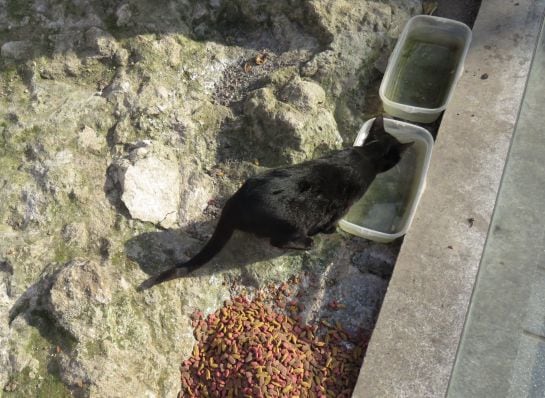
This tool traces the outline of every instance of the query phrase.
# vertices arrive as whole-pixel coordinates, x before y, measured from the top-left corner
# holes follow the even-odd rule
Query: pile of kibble
[[[181,397],[225,397],[229,398],[304,397],[329,398],[350,397],[358,376],[368,339],[365,335],[351,336],[338,325],[323,321],[315,325],[302,325],[298,317],[272,308],[260,294],[252,300],[242,295],[224,303],[223,307],[206,317],[198,310],[193,315],[193,324],[197,341],[191,357],[183,362],[181,368]]]

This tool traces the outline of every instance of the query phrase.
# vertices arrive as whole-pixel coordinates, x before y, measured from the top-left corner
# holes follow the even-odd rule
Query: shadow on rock
[[[155,275],[188,260],[200,251],[209,239],[205,238],[201,240],[196,239],[185,232],[178,232],[171,230],[147,232],[128,240],[125,244],[125,250],[127,257],[136,262],[147,275]],[[260,239],[248,233],[236,231],[233,236],[217,256],[190,275],[210,275],[222,270],[230,269],[274,259],[287,253],[286,251],[271,246],[267,239]],[[215,221],[210,223],[197,223],[190,226],[186,231],[206,231],[210,236],[216,223]],[[245,274],[243,270],[241,278],[245,279]]]
[[[269,48],[273,51],[280,52],[303,49],[315,50],[328,44],[332,39],[332,35],[323,25],[314,9],[306,0],[270,2],[262,0],[251,3],[239,0],[220,2],[203,2],[199,1],[175,2],[164,0],[153,2],[138,0],[103,2],[105,1],[91,0],[85,6],[56,8],[46,0],[40,10],[27,6],[9,7],[1,23],[10,24],[10,33],[2,50],[3,56],[18,61],[25,61],[54,54],[75,52],[81,57],[98,55],[115,60],[124,57],[116,40],[121,41],[135,36],[153,34],[180,34],[197,41],[212,41],[225,45],[254,49]],[[50,26],[63,26],[62,31],[53,36]],[[130,54],[131,60],[137,62],[140,58],[139,53]]]
[[[298,306],[299,315],[305,323],[317,323],[325,320],[332,324],[341,324],[344,330],[356,335],[362,333],[369,335],[374,328],[400,247],[400,241],[387,244],[374,242],[350,236],[341,232],[323,239],[318,249],[310,252],[303,271],[296,279],[294,296],[285,303]]]
[[[16,329],[20,328],[16,323],[23,322],[35,328],[43,339],[50,343],[46,356],[47,360],[46,365],[47,372],[54,377],[61,378],[70,391],[72,396],[79,398],[88,397],[88,380],[82,380],[75,384],[68,374],[62,371],[61,362],[74,352],[78,340],[68,329],[61,324],[55,313],[51,300],[51,291],[56,281],[63,272],[63,267],[46,274],[35,283],[30,286],[15,302],[9,310],[9,324]],[[27,386],[22,386],[24,391],[19,392],[24,395],[29,390],[24,390]]]

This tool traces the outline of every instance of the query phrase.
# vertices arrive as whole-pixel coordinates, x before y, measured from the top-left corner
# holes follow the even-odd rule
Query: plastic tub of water
[[[360,237],[379,242],[389,242],[404,235],[409,228],[414,217],[417,206],[425,188],[427,172],[431,158],[433,143],[433,139],[430,133],[424,128],[405,122],[389,119],[384,119],[385,130],[403,143],[414,142],[404,153],[400,161],[394,168],[378,175],[362,198],[352,206],[346,216],[340,221],[339,226],[345,231]],[[372,125],[374,118],[364,124],[360,130],[354,144],[356,146],[362,145]]]
[[[463,73],[464,61],[468,51],[471,39],[471,29],[466,25],[457,21],[437,17],[420,15],[411,18],[407,23],[391,55],[379,92],[385,111],[390,115],[414,122],[429,123],[437,119],[450,100],[457,82]]]

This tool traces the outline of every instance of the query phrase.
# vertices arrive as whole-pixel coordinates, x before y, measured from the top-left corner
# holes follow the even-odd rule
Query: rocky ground
[[[140,293],[134,289],[144,278],[196,253],[210,235],[222,205],[246,177],[266,168],[298,162],[351,144],[362,122],[380,111],[378,85],[388,57],[403,24],[411,16],[423,11],[419,0],[360,1],[292,0],[186,0],[149,2],[142,0],[0,0],[0,396],[173,397],[180,390],[179,363],[190,354],[194,343],[190,316],[197,308],[206,314],[217,309],[234,291],[251,290],[287,280],[294,275],[310,275],[316,283],[304,286],[307,322],[326,314],[342,322],[347,329],[373,326],[400,244],[380,245],[339,233],[319,238],[310,252],[284,252],[270,247],[267,242],[239,233],[216,259],[192,276]],[[331,314],[327,304],[335,299],[346,307]]]

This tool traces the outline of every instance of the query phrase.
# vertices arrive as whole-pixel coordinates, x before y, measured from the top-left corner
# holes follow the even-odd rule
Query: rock
[[[245,105],[245,113],[250,122],[250,132],[255,142],[254,146],[259,162],[265,166],[273,166],[288,163],[296,163],[316,157],[332,149],[340,148],[342,140],[337,130],[336,122],[326,103],[324,91],[318,84],[298,78],[294,78],[276,95],[273,86],[257,90],[250,96]]]
[[[106,146],[106,139],[102,136],[97,135],[96,131],[90,127],[85,126],[78,132],[78,144],[82,149],[86,149],[95,154],[99,154]]]
[[[196,222],[201,221],[205,218],[203,212],[207,207],[209,201],[212,197],[215,190],[213,184],[213,180],[207,175],[188,164],[183,164],[180,169],[181,175],[181,181],[182,191],[180,199],[179,218],[179,225],[183,227]]]
[[[174,95],[167,88],[158,84],[148,84],[140,89],[136,106],[138,112],[154,116],[167,111],[170,109],[173,103],[172,99]]]
[[[89,196],[88,187],[83,180],[83,176],[81,172],[80,166],[71,166],[75,158],[75,153],[71,150],[65,149],[54,153],[50,153],[43,163],[45,170],[43,174],[39,179],[41,183],[52,195],[57,196],[62,194],[76,196],[83,201]]]
[[[114,144],[127,144],[136,140],[136,135],[133,127],[129,118],[125,117],[118,121],[113,128],[112,140]]]
[[[62,237],[68,245],[76,245],[82,247],[86,247],[88,242],[88,232],[85,224],[80,222],[74,222],[64,226],[62,230]]]
[[[118,45],[114,37],[109,33],[97,27],[92,27],[85,32],[85,40],[87,47],[95,52],[97,56],[104,58],[112,58],[118,49]]]
[[[116,177],[119,181],[122,194],[121,199],[133,218],[158,224],[166,228],[189,225],[203,219],[203,212],[206,208],[215,190],[212,179],[200,170],[194,162],[183,160],[178,164],[172,151],[157,144],[149,141],[137,143],[126,159],[122,159],[116,163],[118,171]]]
[[[321,86],[315,82],[311,81],[303,80],[295,76],[280,92],[280,98],[293,105],[302,112],[310,112],[325,106],[326,100],[326,96],[325,92]]]
[[[30,58],[32,55],[32,44],[27,41],[10,41],[3,44],[0,49],[0,55],[4,58],[12,59],[18,61]]]
[[[117,16],[116,25],[119,27],[127,26],[129,23],[132,17],[132,13],[130,9],[130,4],[126,3],[127,4],[122,4],[116,11],[116,18]]]
[[[192,18],[195,20],[199,20],[203,18],[207,15],[208,15],[208,11],[205,5],[201,3],[197,3],[194,8],[192,14]]]
[[[351,260],[352,264],[363,273],[370,273],[387,280],[391,277],[399,248],[395,245],[372,245],[364,250],[355,252]]]
[[[154,273],[157,268],[157,264],[173,264],[188,260],[188,249],[202,245],[202,242],[171,230],[166,230],[159,232],[153,232],[145,233],[131,239],[125,243],[126,254],[132,260],[137,262],[146,273]]]
[[[150,156],[137,160],[124,169],[120,170],[119,178],[123,192],[121,198],[133,218],[158,224],[167,228],[175,226],[178,221],[178,212],[180,200],[181,179],[177,164],[170,160]]]
[[[96,339],[100,337],[93,332],[99,328],[88,328],[89,325],[98,325],[103,321],[102,317],[104,312],[99,309],[108,305],[112,298],[107,274],[104,268],[97,263],[81,260],[73,260],[62,268],[52,279],[48,302],[49,308],[55,319],[67,332],[74,336]],[[95,308],[92,314],[87,312],[89,308]]]
[[[70,52],[65,55],[64,60],[64,71],[68,76],[75,77],[79,76],[81,71],[81,61],[76,55],[71,52]]]
[[[122,48],[120,48],[115,52],[114,57],[114,61],[117,66],[125,66],[128,64],[129,58],[129,53],[126,49]]]
[[[234,291],[251,290],[299,275],[316,283],[300,285],[317,320],[323,314],[353,328],[363,325],[371,329],[399,247],[378,245],[340,233],[316,237],[314,248],[306,253],[281,251],[248,234],[237,232],[219,255],[192,275],[140,293],[134,289],[148,277],[199,252],[212,232],[223,204],[242,182],[265,168],[304,161],[340,147],[350,145],[362,121],[380,110],[380,101],[376,101],[380,72],[405,21],[418,10],[419,0],[370,1],[212,0],[167,1],[162,8],[149,1],[72,1],[73,8],[54,0],[14,1],[0,15],[1,34],[0,55],[6,67],[0,71],[0,133],[2,137],[0,223],[0,386],[15,390],[16,396],[69,396],[124,397],[134,395],[153,397],[174,396],[179,389],[179,361],[191,354],[194,343],[190,315],[196,308],[210,314]],[[347,309],[333,312],[326,309],[329,299],[343,300]],[[268,53],[265,63],[255,63],[257,54]]]
[[[41,224],[44,220],[43,210],[46,202],[43,194],[39,190],[26,187],[20,193],[20,200],[15,204],[12,210],[10,219],[7,222],[14,228],[23,230],[29,227]]]
[[[373,68],[382,68],[383,54],[389,54],[406,20],[421,10],[421,0],[416,0],[381,2],[363,2],[355,3],[343,0],[332,3],[325,0],[319,0],[312,3],[312,11],[316,14],[321,26],[328,34],[330,38],[327,50],[319,52],[304,68],[305,75],[311,76],[320,83],[337,104],[344,108],[336,119],[344,137],[351,141],[355,138],[358,129],[365,120],[381,110],[381,104],[376,95],[380,82],[380,77],[374,77]]]
[[[124,100],[128,97],[132,95],[133,88],[132,87],[131,82],[126,73],[121,68],[112,81],[103,91],[103,95],[110,101],[115,102],[122,103],[122,109],[128,104],[124,104]]]
[[[180,57],[181,55],[181,47],[179,43],[173,36],[168,36],[163,38],[158,42],[158,46],[164,50],[164,57],[166,61],[170,67],[175,68],[179,67],[182,61]]]
[[[7,309],[10,305],[11,287],[11,280],[13,273],[13,269],[10,263],[0,258],[0,347],[9,347],[9,342],[10,332],[8,324],[9,324],[9,320],[7,316],[8,312]],[[10,359],[8,350],[0,348],[0,369],[4,369],[6,370],[10,368]],[[0,371],[0,389],[4,386],[6,386],[9,380],[5,371]]]
[[[147,321],[143,314],[146,310],[144,305],[126,302],[126,298],[135,290],[128,287],[126,279],[114,276],[119,271],[95,261],[77,259],[69,262],[43,282],[41,287],[44,300],[40,307],[41,313],[46,312],[46,318],[53,322],[49,327],[64,335],[65,342],[77,337],[78,350],[68,355],[69,347],[57,349],[54,362],[59,370],[59,375],[63,382],[77,392],[87,390],[91,395],[118,397],[126,396],[127,388],[140,390],[143,396],[170,396],[176,392],[176,382],[166,379],[164,370],[168,368],[168,362],[175,360],[175,356],[163,347],[158,350],[153,340],[154,334],[160,339],[164,339],[164,334],[159,323],[166,321],[161,314],[152,315]],[[130,370],[133,366],[142,370],[152,379],[164,378],[160,386],[150,390],[145,380],[131,376],[132,371],[128,372],[122,388],[114,375],[124,368]],[[180,311],[169,315],[170,319],[174,316],[178,321],[183,322]],[[103,357],[116,357],[117,361],[103,361]],[[161,305],[161,300],[155,300],[154,305]]]

